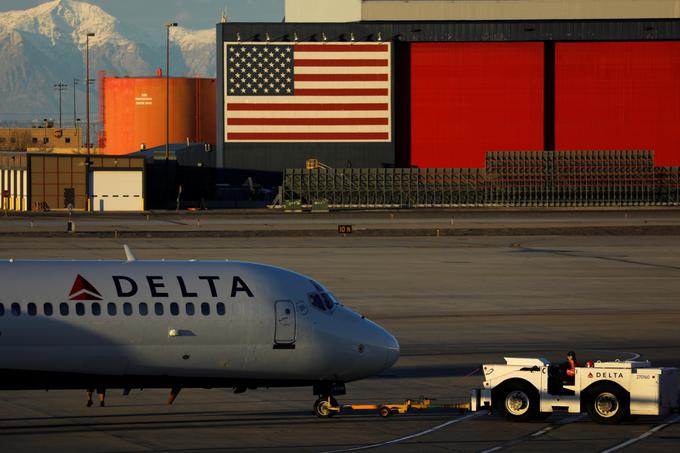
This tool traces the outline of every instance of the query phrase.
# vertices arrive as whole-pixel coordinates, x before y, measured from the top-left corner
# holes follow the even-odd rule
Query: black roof
[[[325,36],[329,42],[351,41],[352,35],[356,41],[444,42],[467,41],[587,41],[636,40],[680,40],[680,19],[626,19],[610,20],[533,20],[473,21],[365,22],[343,23],[223,23],[217,24],[217,30],[222,36],[222,41],[266,41],[269,34],[269,40],[274,42],[295,41],[295,35],[299,41],[323,41]]]

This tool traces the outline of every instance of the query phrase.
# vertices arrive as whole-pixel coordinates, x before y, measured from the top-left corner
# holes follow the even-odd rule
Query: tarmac
[[[122,244],[127,243],[139,259],[223,259],[257,261],[286,267],[318,279],[332,289],[339,300],[389,329],[400,340],[402,355],[396,366],[377,377],[348,384],[348,394],[337,399],[342,403],[400,402],[408,398],[433,397],[435,406],[467,401],[470,389],[481,385],[480,363],[502,362],[504,356],[543,357],[562,362],[566,350],[575,350],[581,360],[643,358],[663,366],[680,366],[680,307],[677,302],[680,283],[680,237],[673,234],[629,234],[617,229],[625,225],[678,227],[680,214],[673,210],[630,211],[498,212],[442,212],[411,214],[396,213],[301,215],[263,213],[246,216],[214,213],[212,229],[246,231],[266,223],[283,230],[310,229],[319,224],[329,231],[345,220],[355,225],[378,225],[393,221],[397,229],[409,230],[415,223],[429,229],[453,218],[453,228],[496,228],[489,234],[446,236],[382,236],[340,235],[249,237],[212,236],[140,237],[21,237],[9,233],[26,219],[56,230],[63,226],[63,218],[28,216],[0,221],[0,258],[94,259],[124,259]],[[173,406],[165,406],[166,391],[136,389],[128,396],[110,390],[106,407],[85,408],[84,391],[0,392],[0,451],[172,452],[254,451],[297,452],[355,451],[537,451],[677,451],[680,439],[679,416],[645,417],[617,426],[601,426],[580,415],[554,415],[545,421],[525,424],[509,423],[498,416],[439,408],[381,419],[376,413],[342,413],[331,419],[319,419],[311,414],[314,397],[310,389],[260,389],[236,395],[229,389],[183,390]],[[127,216],[76,217],[78,227],[143,229]],[[188,225],[168,225],[191,214],[158,215],[157,226],[186,233]],[[551,234],[499,235],[504,228],[535,228],[539,225],[555,228]],[[619,232],[615,234],[576,234],[577,229],[587,226]],[[556,233],[570,227],[571,235]]]
[[[384,237],[389,236],[473,236],[508,235],[680,235],[680,210],[676,208],[648,207],[627,208],[591,208],[585,209],[563,208],[526,208],[508,209],[504,208],[426,209],[352,211],[332,211],[328,213],[297,213],[271,209],[159,212],[107,214],[57,211],[46,213],[12,213],[0,214],[0,236],[23,237],[86,237],[109,238],[144,237],[329,237],[338,236],[338,225],[352,225],[352,236]],[[72,228],[68,230],[69,220]]]

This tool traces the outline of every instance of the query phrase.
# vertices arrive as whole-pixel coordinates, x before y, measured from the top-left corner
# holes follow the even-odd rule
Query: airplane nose
[[[385,331],[387,337],[385,343],[384,347],[386,351],[386,360],[385,369],[388,369],[394,365],[398,360],[400,356],[400,347],[398,342],[396,338],[392,335],[389,332]]]

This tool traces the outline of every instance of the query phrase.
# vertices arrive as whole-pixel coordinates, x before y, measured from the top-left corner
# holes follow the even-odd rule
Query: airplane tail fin
[[[124,244],[123,246],[127,261],[130,262],[136,261],[136,258],[127,244]]]

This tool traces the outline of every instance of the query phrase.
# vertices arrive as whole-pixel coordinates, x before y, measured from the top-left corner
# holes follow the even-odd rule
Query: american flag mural
[[[391,51],[389,43],[275,43],[226,42],[224,50],[225,142],[391,142]]]

